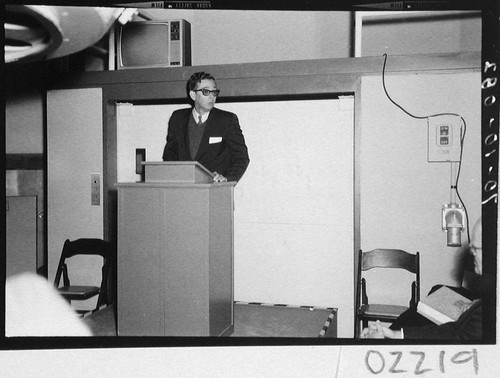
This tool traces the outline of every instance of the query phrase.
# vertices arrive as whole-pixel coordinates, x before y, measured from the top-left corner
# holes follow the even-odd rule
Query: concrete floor
[[[320,337],[333,338],[337,337],[337,330],[336,309],[330,308],[304,307],[236,302],[234,306],[234,331],[231,337],[289,337],[316,338]],[[116,325],[114,309],[111,305],[93,314],[87,316],[82,319],[90,328],[96,336],[116,336]]]

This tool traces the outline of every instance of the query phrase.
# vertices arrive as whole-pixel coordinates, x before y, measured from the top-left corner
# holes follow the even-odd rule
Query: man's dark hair
[[[188,93],[196,88],[197,84],[206,79],[215,81],[216,82],[215,78],[210,74],[209,73],[201,72],[197,72],[193,74],[192,74],[188,81],[187,86]]]

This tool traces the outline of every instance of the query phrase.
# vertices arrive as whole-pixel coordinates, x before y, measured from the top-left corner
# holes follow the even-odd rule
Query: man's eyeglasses
[[[203,89],[194,90],[192,91],[197,92],[201,91],[204,96],[210,96],[208,95],[213,94],[216,98],[219,94],[220,92],[221,91],[217,89],[215,90],[210,90],[206,88],[201,88]]]

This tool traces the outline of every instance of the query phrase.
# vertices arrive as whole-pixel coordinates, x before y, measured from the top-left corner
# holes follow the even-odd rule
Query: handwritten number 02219
[[[374,350],[368,350],[365,356],[365,365],[368,371],[375,375],[384,372],[386,367],[386,359],[380,351]],[[455,354],[450,358],[451,364],[462,364],[471,362],[474,370],[474,374],[477,375],[479,370],[478,355],[476,348],[469,351],[462,351]],[[401,351],[388,352],[393,358],[387,360],[388,373],[403,373],[408,372],[405,365],[408,361],[408,359],[403,357],[403,352]],[[410,351],[409,354],[416,357],[413,360],[414,364],[413,375],[421,375],[427,372],[434,370],[433,368],[425,368],[424,365],[426,357],[426,353],[422,351]],[[440,351],[439,356],[439,370],[442,374],[446,373],[445,364],[445,351]]]

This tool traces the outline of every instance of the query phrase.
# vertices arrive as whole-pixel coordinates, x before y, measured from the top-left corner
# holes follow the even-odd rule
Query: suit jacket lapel
[[[186,111],[187,116],[185,117],[183,126],[182,130],[183,134],[184,148],[186,152],[187,156],[187,160],[193,160],[191,156],[190,149],[189,133],[188,128],[188,124],[192,113],[192,109],[190,109],[187,113]]]

